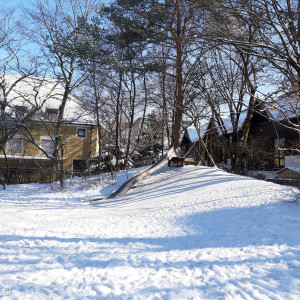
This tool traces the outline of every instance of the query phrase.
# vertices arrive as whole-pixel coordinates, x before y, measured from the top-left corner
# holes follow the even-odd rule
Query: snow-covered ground
[[[292,189],[266,182],[228,174],[217,169],[205,167],[187,166],[183,168],[166,168],[161,172],[146,178],[127,194],[114,200],[108,200],[90,205],[82,205],[83,200],[109,194],[116,187],[109,185],[110,178],[73,179],[64,191],[51,191],[50,186],[37,184],[9,186],[5,191],[0,190],[0,298],[15,299],[224,299],[300,299],[300,206],[294,202],[296,196]],[[122,172],[117,179],[119,184],[126,174]]]

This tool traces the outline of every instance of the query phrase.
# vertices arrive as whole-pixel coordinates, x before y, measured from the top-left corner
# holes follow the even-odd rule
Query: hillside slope
[[[95,195],[108,195],[113,188],[103,181],[93,185],[75,178],[64,192],[51,192],[48,186],[38,184],[9,186],[6,191],[0,191],[0,267],[1,288],[5,288],[4,292],[11,291],[12,299],[63,299],[69,297],[73,299],[224,299],[300,299],[300,206],[294,203],[295,195],[290,188],[229,174],[213,168],[189,166],[182,168],[166,168],[161,172],[146,178],[124,196],[86,206],[81,201]]]

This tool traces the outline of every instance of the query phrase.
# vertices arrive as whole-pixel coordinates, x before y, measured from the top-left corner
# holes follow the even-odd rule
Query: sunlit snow
[[[270,183],[229,174],[215,168],[187,166],[183,168],[165,168],[160,172],[146,178],[124,196],[90,205],[83,205],[84,200],[107,195],[115,188],[109,175],[86,179],[76,178],[68,182],[65,190],[61,192],[54,186],[52,191],[49,185],[34,184],[10,186],[4,191],[0,190],[0,294],[9,299],[227,299],[300,299],[300,207],[295,203],[296,195],[293,189]],[[118,185],[127,175],[125,171],[117,176]]]

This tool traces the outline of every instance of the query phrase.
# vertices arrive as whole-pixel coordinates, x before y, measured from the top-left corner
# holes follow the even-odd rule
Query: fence
[[[13,184],[36,183],[50,183],[54,181],[58,177],[56,173],[53,170],[49,169],[41,170],[43,169],[25,169],[9,168],[8,170],[6,169],[2,169],[2,173],[5,180],[8,184]],[[66,171],[64,171],[64,179],[73,178],[71,177],[78,176],[82,176],[87,175],[86,172]]]
[[[286,185],[295,187],[299,187],[299,180],[295,179],[281,179],[278,178],[274,179],[267,179],[267,181],[283,185]]]

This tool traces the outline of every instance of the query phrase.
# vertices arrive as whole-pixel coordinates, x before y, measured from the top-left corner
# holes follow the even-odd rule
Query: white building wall
[[[295,155],[297,156],[285,156],[285,167],[300,167],[300,155]]]

